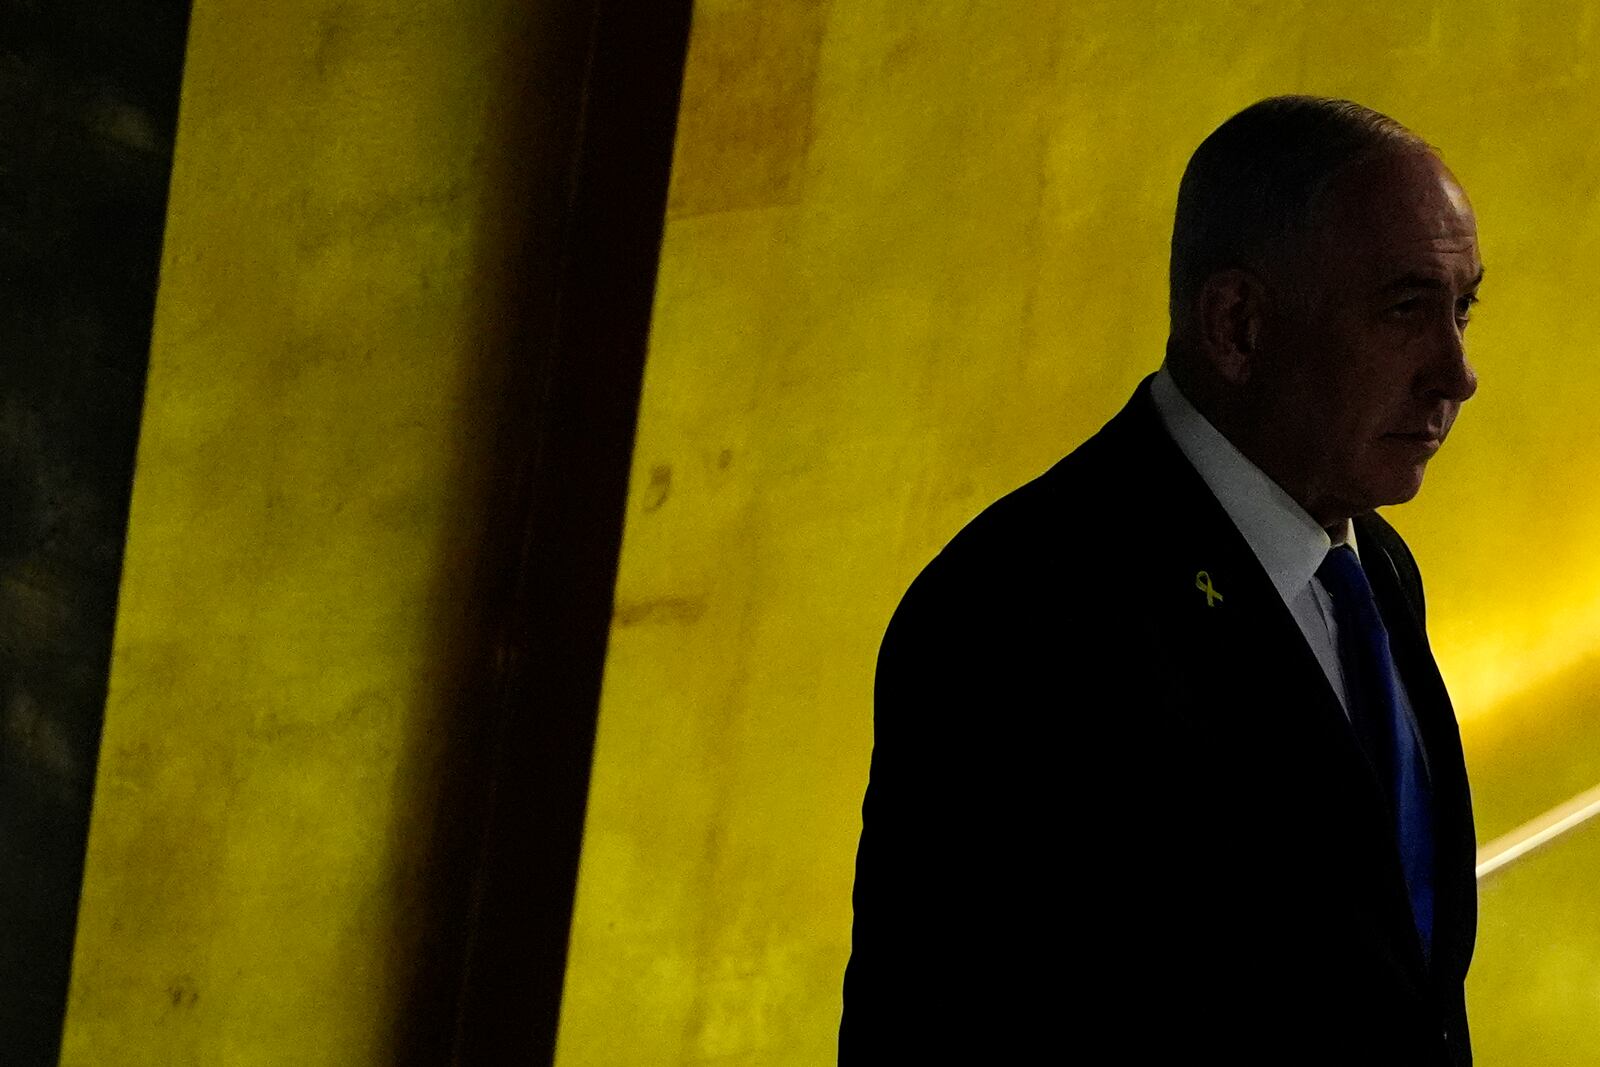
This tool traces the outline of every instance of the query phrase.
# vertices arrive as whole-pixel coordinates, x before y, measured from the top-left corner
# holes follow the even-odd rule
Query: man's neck
[[[1326,530],[1335,545],[1348,538],[1349,517],[1329,518],[1327,501],[1306,478],[1297,478],[1293,470],[1284,467],[1285,452],[1258,440],[1259,435],[1248,432],[1253,423],[1250,419],[1240,417],[1231,404],[1199,375],[1189,373],[1192,369],[1172,360],[1169,345],[1169,354],[1162,366],[1184,397],[1203,418],[1247,459],[1270,478],[1314,520]]]

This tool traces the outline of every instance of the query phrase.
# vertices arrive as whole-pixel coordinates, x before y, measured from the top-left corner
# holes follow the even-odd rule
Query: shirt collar
[[[1353,524],[1346,519],[1342,536],[1336,542],[1289,494],[1249,460],[1191,404],[1163,365],[1153,378],[1150,393],[1160,418],[1175,443],[1213,493],[1251,549],[1286,604],[1308,585],[1334,543],[1347,544],[1356,549]]]

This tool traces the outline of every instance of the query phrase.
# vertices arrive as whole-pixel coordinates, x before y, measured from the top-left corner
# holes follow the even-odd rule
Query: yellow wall
[[[521,247],[545,170],[562,171],[560,147],[527,140],[553,53],[584,41],[550,42],[549,4],[432,0],[195,0],[168,225],[63,1059],[84,1067],[397,1064],[404,1033],[448,1033],[449,977],[418,973],[444,931],[429,899],[435,843],[454,828],[435,825],[441,764],[481,709],[463,705],[453,644],[471,625],[471,591],[503,368],[510,365]]]
[[[896,600],[919,567],[982,505],[1046,467],[1102,423],[1161,358],[1166,244],[1177,183],[1188,153],[1220,120],[1258,97],[1292,90],[1351,96],[1401,118],[1439,145],[1477,203],[1489,276],[1469,343],[1483,382],[1419,502],[1393,512],[1425,568],[1434,643],[1467,731],[1485,824],[1498,833],[1542,810],[1549,789],[1490,764],[1516,750],[1519,730],[1587,714],[1600,624],[1600,458],[1585,440],[1600,376],[1600,325],[1582,277],[1600,247],[1600,141],[1592,132],[1597,37],[1594,5],[1495,3],[1041,2],[705,0],[697,5],[601,723],[558,1059],[560,1065],[829,1063],[848,948],[852,864],[871,741],[870,687],[875,647]],[[1484,895],[1487,936],[1471,989],[1483,1063],[1587,1062],[1570,1047],[1539,1059],[1540,1018],[1593,1019],[1600,1005],[1600,935],[1539,971],[1562,997],[1510,1011],[1520,909],[1548,899],[1537,886],[1515,907],[1492,885]],[[1600,747],[1550,746],[1563,781],[1600,782]]]

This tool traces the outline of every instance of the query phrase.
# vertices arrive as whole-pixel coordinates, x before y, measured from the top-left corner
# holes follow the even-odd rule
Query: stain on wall
[[[77,2],[40,4],[0,1],[0,323],[0,1028],[6,1064],[55,1064],[64,1008],[105,696],[129,496],[151,333],[188,11],[186,2],[143,0],[110,6]]]
[[[690,58],[686,68],[668,207],[668,218],[793,203],[799,195],[812,131],[815,77],[828,0],[766,4],[753,0],[703,0],[695,5]]]

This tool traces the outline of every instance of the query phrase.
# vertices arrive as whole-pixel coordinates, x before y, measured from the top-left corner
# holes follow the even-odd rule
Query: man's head
[[[1181,183],[1172,244],[1169,368],[1187,395],[1213,423],[1323,525],[1416,495],[1427,463],[1476,386],[1461,340],[1482,273],[1472,209],[1458,183],[1429,146],[1393,120],[1354,103],[1307,97],[1278,97],[1251,106],[1215,130],[1193,155]]]

